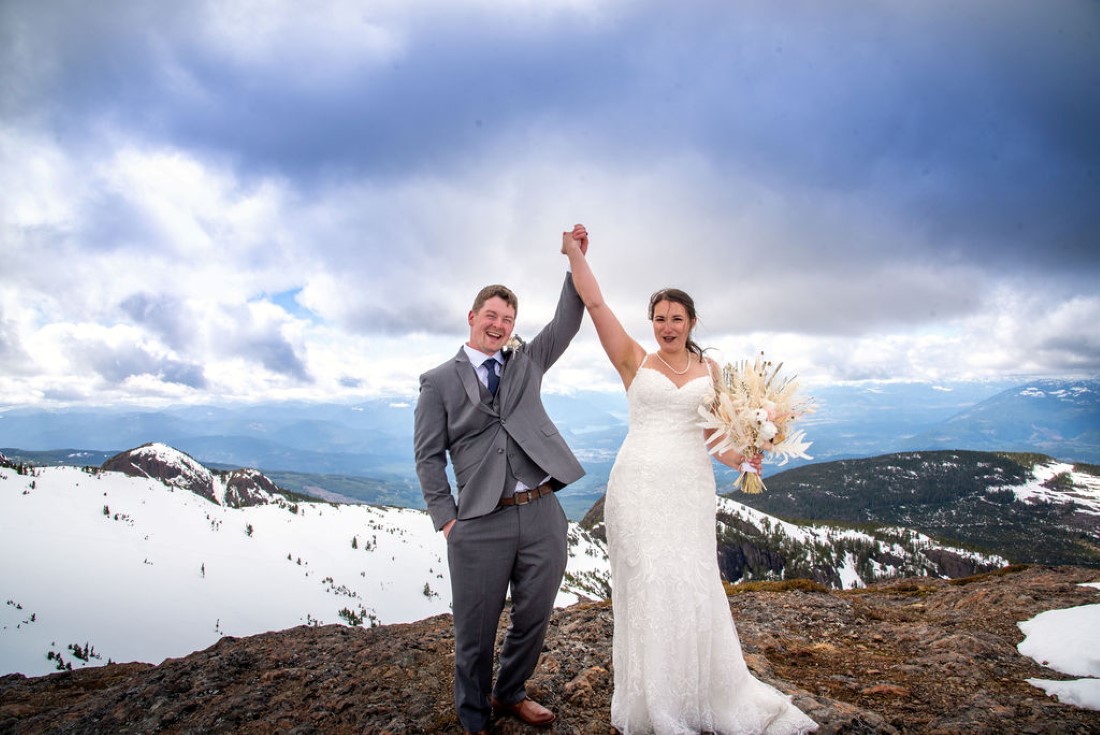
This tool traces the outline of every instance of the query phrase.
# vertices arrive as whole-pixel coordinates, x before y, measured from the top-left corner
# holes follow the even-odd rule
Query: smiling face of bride
[[[696,319],[692,317],[685,305],[676,301],[665,299],[654,303],[649,310],[655,339],[661,351],[671,355],[679,355],[688,349],[692,331],[695,325]]]

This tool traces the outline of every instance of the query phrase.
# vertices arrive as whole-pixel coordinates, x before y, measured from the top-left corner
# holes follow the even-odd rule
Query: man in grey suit
[[[414,445],[418,476],[431,518],[447,539],[455,636],[455,707],[466,732],[488,732],[492,712],[510,714],[530,725],[549,726],[555,714],[526,696],[525,683],[536,667],[567,559],[567,520],[554,492],[585,474],[547,414],[540,398],[543,373],[559,359],[580,327],[584,306],[567,274],[553,319],[528,343],[510,351],[504,349],[512,334],[517,308],[516,296],[504,286],[488,286],[479,293],[468,315],[470,338],[454,358],[423,374],[415,414]],[[496,631],[510,587],[512,603],[510,623],[500,654],[500,665],[495,687],[492,678]],[[587,233],[581,224],[562,236],[577,239],[587,250]],[[457,484],[457,497],[453,494],[446,472],[448,452]]]

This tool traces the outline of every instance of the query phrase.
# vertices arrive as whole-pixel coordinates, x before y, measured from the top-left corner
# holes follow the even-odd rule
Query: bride
[[[649,314],[658,349],[651,354],[629,336],[606,303],[577,238],[588,236],[582,227],[563,235],[562,252],[568,256],[575,286],[592,319],[605,352],[623,381],[629,404],[629,429],[610,475],[605,502],[605,521],[612,573],[612,602],[614,614],[612,723],[622,734],[741,733],[805,733],[818,726],[776,689],[754,678],[747,669],[718,570],[715,533],[716,483],[697,409],[713,399],[716,366],[691,337],[697,316],[692,298],[676,288],[659,291],[650,299]],[[717,459],[737,468],[746,458],[732,450]],[[749,458],[759,470],[760,458]]]

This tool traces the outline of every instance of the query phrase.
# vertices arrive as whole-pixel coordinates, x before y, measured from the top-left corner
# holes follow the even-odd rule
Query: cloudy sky
[[[485,283],[505,282],[521,295],[518,331],[530,337],[550,316],[564,272],[560,233],[580,221],[591,231],[591,260],[611,304],[642,344],[653,344],[644,313],[649,293],[670,284],[691,291],[700,307],[699,339],[726,360],[764,350],[812,381],[908,379],[940,381],[1018,376],[1096,376],[1100,368],[1100,6],[1096,0],[835,0],[670,2],[643,0],[126,1],[2,0],[0,21],[0,406],[284,399],[338,400],[415,392],[417,375],[459,349],[472,294]],[[616,389],[616,379],[587,324],[547,387]]]

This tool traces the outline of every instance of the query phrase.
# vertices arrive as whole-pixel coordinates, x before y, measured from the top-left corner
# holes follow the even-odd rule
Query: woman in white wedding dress
[[[612,573],[612,601],[614,618],[612,724],[624,735],[690,733],[751,734],[806,733],[818,726],[778,690],[754,678],[747,668],[718,570],[715,531],[716,483],[697,409],[713,399],[715,366],[690,337],[697,315],[688,294],[672,289],[655,293],[648,308],[658,349],[652,355],[628,335],[603,300],[599,286],[576,242],[564,232],[562,251],[569,257],[574,283],[596,327],[600,341],[626,387],[629,410],[628,433],[610,475],[604,511]],[[736,468],[745,458],[733,451],[718,459]]]

